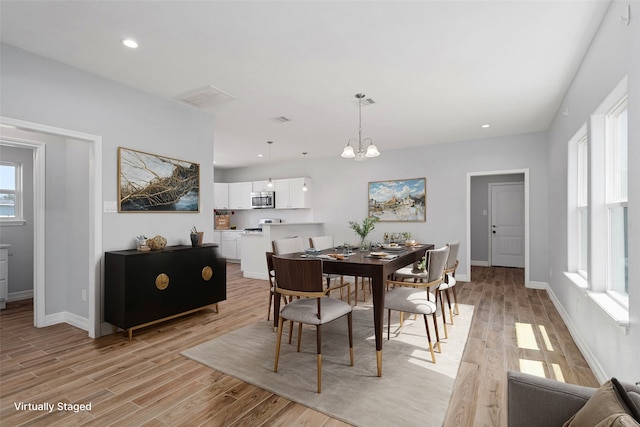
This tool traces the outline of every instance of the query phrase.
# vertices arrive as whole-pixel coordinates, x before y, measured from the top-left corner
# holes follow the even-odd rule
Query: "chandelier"
[[[341,155],[344,158],[352,158],[357,161],[362,161],[368,158],[378,157],[380,153],[374,144],[371,138],[362,139],[361,111],[362,103],[362,99],[366,95],[363,93],[359,93],[354,96],[358,99],[359,113],[358,146],[357,151],[351,146],[352,141],[355,147],[356,139],[350,139],[346,144]],[[363,147],[368,143],[366,149]]]

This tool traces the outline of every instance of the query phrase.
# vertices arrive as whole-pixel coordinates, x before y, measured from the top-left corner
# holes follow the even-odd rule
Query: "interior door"
[[[524,183],[505,183],[503,184],[490,184],[491,210],[491,265],[496,266],[524,268]]]

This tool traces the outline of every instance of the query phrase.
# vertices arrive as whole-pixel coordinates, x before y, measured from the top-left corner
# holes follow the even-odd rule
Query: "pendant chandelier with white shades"
[[[267,141],[269,149],[269,164],[271,161],[271,144],[273,144],[273,141]],[[267,183],[267,187],[269,188],[273,188],[274,185],[272,180],[270,176]]]
[[[353,159],[357,161],[363,161],[367,158],[373,158],[379,156],[380,153],[374,144],[371,138],[362,139],[362,123],[361,114],[362,100],[366,95],[363,93],[359,93],[354,96],[358,99],[359,115],[358,144],[357,151],[351,146],[352,141],[355,147],[356,139],[350,139],[345,146],[343,151],[340,157]],[[363,147],[368,143],[366,149]]]
[[[306,155],[309,153],[305,152],[302,152],[304,161],[304,168],[305,172],[307,170],[306,163]],[[308,186],[307,188],[306,179],[303,183],[302,191],[304,192],[308,191]]]

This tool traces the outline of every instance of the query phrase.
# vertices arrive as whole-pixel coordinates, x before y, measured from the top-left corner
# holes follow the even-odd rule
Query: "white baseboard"
[[[468,276],[467,275],[459,274],[456,273],[455,277],[456,279],[456,281],[465,282],[469,282],[470,280]]]
[[[549,287],[548,283],[544,282],[534,281],[529,281],[527,285],[526,283],[526,288],[543,290],[547,290],[550,288]]]
[[[65,312],[61,312],[45,316],[44,321],[43,327],[49,326],[61,323],[66,323],[79,328],[83,330],[88,331],[88,318],[82,317],[73,313]]]
[[[32,290],[28,290],[24,291],[14,292],[8,294],[6,302],[7,301],[8,302],[12,301],[16,301],[28,299],[32,299],[34,295]]]
[[[601,384],[607,381],[610,378],[606,375],[605,371],[595,356],[584,342],[582,338],[570,317],[553,292],[552,288],[548,286],[547,292],[553,304],[563,320],[573,339],[591,369],[598,380]]]
[[[485,267],[489,267],[490,265],[488,261],[483,261],[471,260],[470,263],[471,266],[478,266]]]

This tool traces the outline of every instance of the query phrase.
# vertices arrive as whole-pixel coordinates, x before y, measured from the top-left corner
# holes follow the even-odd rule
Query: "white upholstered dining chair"
[[[297,351],[300,352],[302,324],[314,325],[316,329],[317,365],[317,392],[321,394],[322,363],[321,326],[346,315],[348,326],[350,367],[354,365],[352,326],[352,305],[338,299],[326,297],[331,288],[324,289],[322,273],[322,261],[318,259],[301,259],[281,258],[275,255],[273,259],[276,276],[276,292],[286,296],[297,297],[282,308],[279,316],[275,358],[274,365],[274,372],[278,372],[283,324],[287,320],[299,323]]]
[[[334,240],[332,236],[318,236],[314,237],[310,237],[309,240],[310,247],[319,250],[323,250],[333,248],[335,248]],[[357,305],[358,299],[358,276],[354,276],[355,296],[355,301],[354,305]],[[363,302],[365,299],[365,278],[359,278],[362,280],[361,285],[363,296]],[[344,280],[343,276],[331,275],[334,277],[340,277],[342,282]],[[350,295],[348,295],[348,301],[350,304]],[[342,299],[342,292],[341,297]]]
[[[455,272],[459,263],[457,256],[458,256],[460,242],[448,243],[449,253],[446,265],[444,271],[444,282],[440,285],[439,290],[441,301],[443,301],[446,296],[450,316],[451,324],[454,324],[453,315],[454,311],[456,315],[459,315],[459,310],[456,290],[455,285],[456,285]],[[455,304],[455,308],[452,312],[450,290],[452,291]],[[443,313],[443,322],[446,322],[444,312]]]
[[[437,320],[437,304],[429,297],[430,291],[437,294],[439,286],[444,282],[444,271],[450,247],[445,246],[441,248],[427,251],[427,267],[426,280],[422,282],[411,282],[388,280],[387,283],[396,286],[386,293],[384,307],[388,312],[388,339],[390,338],[391,320],[391,310],[400,311],[400,328],[403,324],[403,313],[421,314],[424,319],[429,348],[433,363],[436,362],[427,316],[431,316],[434,324],[438,352],[441,352],[441,348]],[[446,321],[444,325],[446,332]]]
[[[315,237],[309,237],[309,244],[311,248],[321,251],[327,249],[334,248],[334,241],[332,236],[317,236]],[[340,295],[341,299],[343,298],[344,276],[335,274],[327,274],[323,273],[323,277],[325,278],[327,284],[327,288],[331,286],[331,280],[337,283],[339,279],[340,285],[335,287],[340,288]],[[350,305],[351,302],[350,293],[347,296],[347,301]],[[357,298],[357,279],[356,281],[356,300]]]
[[[304,252],[303,242],[301,238],[297,236],[286,238],[272,240],[272,247],[274,255],[281,255],[295,253]]]

